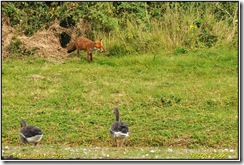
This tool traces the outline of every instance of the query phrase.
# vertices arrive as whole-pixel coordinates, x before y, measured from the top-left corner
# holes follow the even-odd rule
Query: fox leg
[[[88,51],[87,53],[87,60],[90,64],[90,60],[89,56],[90,56]]]
[[[89,63],[92,61],[92,52],[91,51],[87,51],[87,59]]]
[[[93,60],[92,57],[92,53],[90,53],[90,60],[92,61]]]
[[[78,58],[80,55],[79,49],[78,48],[77,50]]]

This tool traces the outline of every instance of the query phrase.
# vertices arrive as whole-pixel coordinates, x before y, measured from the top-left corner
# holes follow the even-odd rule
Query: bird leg
[[[119,145],[117,137],[114,137],[115,141],[115,144],[118,148],[119,146]]]
[[[35,142],[34,145],[35,146],[39,146],[39,142]]]
[[[125,139],[122,139],[121,146],[122,148],[124,145],[124,143]]]

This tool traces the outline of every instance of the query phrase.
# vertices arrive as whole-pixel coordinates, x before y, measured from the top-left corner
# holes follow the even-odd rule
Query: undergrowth
[[[82,35],[92,40],[103,38],[108,55],[115,56],[128,55],[138,53],[156,53],[162,50],[166,51],[191,50],[195,50],[208,47],[209,48],[218,45],[223,45],[237,49],[238,45],[238,2],[131,2],[40,2],[2,2],[3,21],[15,28],[19,36],[23,34],[31,36],[40,29],[50,27],[52,23],[55,19],[59,20],[61,26],[67,28],[77,27],[82,19],[84,23],[82,26],[81,31],[76,34],[78,36]]]

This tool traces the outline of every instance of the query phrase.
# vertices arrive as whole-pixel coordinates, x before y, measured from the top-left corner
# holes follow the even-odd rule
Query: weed
[[[174,54],[178,55],[182,54],[186,54],[187,53],[187,49],[183,47],[179,46],[181,47],[177,47],[174,52]]]

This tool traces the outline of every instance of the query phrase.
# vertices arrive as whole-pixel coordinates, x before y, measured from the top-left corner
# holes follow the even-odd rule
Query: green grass
[[[130,137],[126,140],[127,151],[136,153],[125,155],[120,158],[131,158],[127,155],[135,155],[134,158],[143,158],[144,153],[138,148],[153,150],[152,148],[166,150],[170,148],[178,152],[168,155],[166,151],[158,155],[158,158],[189,158],[189,152],[184,155],[182,149],[197,151],[201,149],[207,153],[225,149],[232,149],[236,152],[231,157],[237,158],[238,146],[238,52],[224,48],[212,48],[181,54],[167,53],[131,55],[118,57],[108,57],[103,54],[95,54],[91,64],[87,64],[85,52],[81,52],[83,58],[51,59],[44,59],[37,57],[27,57],[23,59],[5,59],[2,63],[2,145],[14,149],[6,153],[25,153],[22,148],[27,147],[20,142],[18,132],[20,128],[20,120],[25,119],[28,124],[37,126],[43,130],[44,136],[41,142],[44,150],[58,145],[61,151],[68,147],[81,149],[82,147],[95,152],[95,147],[111,151],[118,150],[113,147],[113,141],[109,134],[109,127],[115,119],[112,109],[116,107],[120,108],[121,119],[130,126]],[[98,153],[97,157],[93,155],[84,158],[105,158]],[[71,153],[67,156],[83,158],[84,155],[71,156]],[[112,158],[119,158],[116,151]]]

